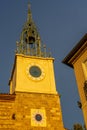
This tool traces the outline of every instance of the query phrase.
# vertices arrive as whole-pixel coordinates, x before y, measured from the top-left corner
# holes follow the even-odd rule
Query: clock
[[[42,120],[42,115],[38,113],[35,115],[35,118],[38,122]]]
[[[43,69],[40,65],[35,63],[32,63],[28,65],[27,70],[27,74],[29,78],[33,80],[38,81],[42,80],[45,76],[45,73]]]
[[[38,127],[38,126],[42,127],[46,127],[46,114],[45,109],[31,109],[31,125],[34,126]]]
[[[40,77],[42,72],[40,68],[37,66],[34,65],[30,67],[29,70],[30,75],[36,78]]]

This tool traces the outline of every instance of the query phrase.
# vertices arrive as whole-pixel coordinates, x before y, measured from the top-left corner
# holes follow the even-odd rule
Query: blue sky
[[[77,101],[80,100],[78,94],[77,86],[73,69],[61,63],[63,59],[69,52],[78,42],[83,36],[87,31],[87,1],[85,0],[54,0],[42,0],[44,1],[38,0],[33,0],[29,2],[31,2],[31,6],[33,17],[34,20],[37,26],[43,42],[43,44],[46,44],[47,48],[51,48],[51,50],[52,54],[55,59],[55,63],[54,64],[55,70],[56,84],[58,92],[61,94],[61,102],[63,115],[64,125],[67,128],[71,128],[74,123],[79,123],[84,124],[81,110],[77,107]],[[0,92],[6,93],[9,92],[8,80],[9,80],[10,75],[14,59],[15,52],[16,46],[16,41],[18,41],[19,40],[23,25],[26,20],[27,16],[27,10],[28,0],[24,0],[20,1],[16,0],[12,1],[13,0],[8,0],[6,3],[6,0],[1,0],[0,3]]]

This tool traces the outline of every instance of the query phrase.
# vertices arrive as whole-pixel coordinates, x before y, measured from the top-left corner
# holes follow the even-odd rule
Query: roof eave
[[[76,45],[70,52],[63,60],[62,63],[66,64],[67,65],[72,68],[73,68],[73,66],[72,62],[68,62],[70,61],[73,56],[74,58],[74,56],[78,51],[84,44],[87,40],[87,32],[83,37]]]

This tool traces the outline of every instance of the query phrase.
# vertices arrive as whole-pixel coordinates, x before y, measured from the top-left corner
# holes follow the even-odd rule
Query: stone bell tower
[[[10,90],[10,94],[14,94],[16,95],[15,100],[14,119],[15,129],[17,130],[21,129],[26,130],[24,129],[35,130],[43,130],[41,129],[48,130],[64,130],[60,101],[60,97],[57,91],[56,90],[55,80],[53,63],[55,59],[51,57],[50,53],[46,52],[46,47],[42,45],[41,40],[41,38],[34,22],[32,18],[31,8],[29,3],[28,8],[28,13],[27,20],[24,25],[21,33],[20,40],[17,44],[17,49],[16,51],[14,63],[11,75],[9,82]]]

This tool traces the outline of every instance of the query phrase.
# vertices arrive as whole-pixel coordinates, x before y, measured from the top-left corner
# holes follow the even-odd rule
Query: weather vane
[[[31,7],[30,0],[28,0],[28,9],[32,8]]]
[[[28,8],[30,8],[30,0],[28,0]]]

